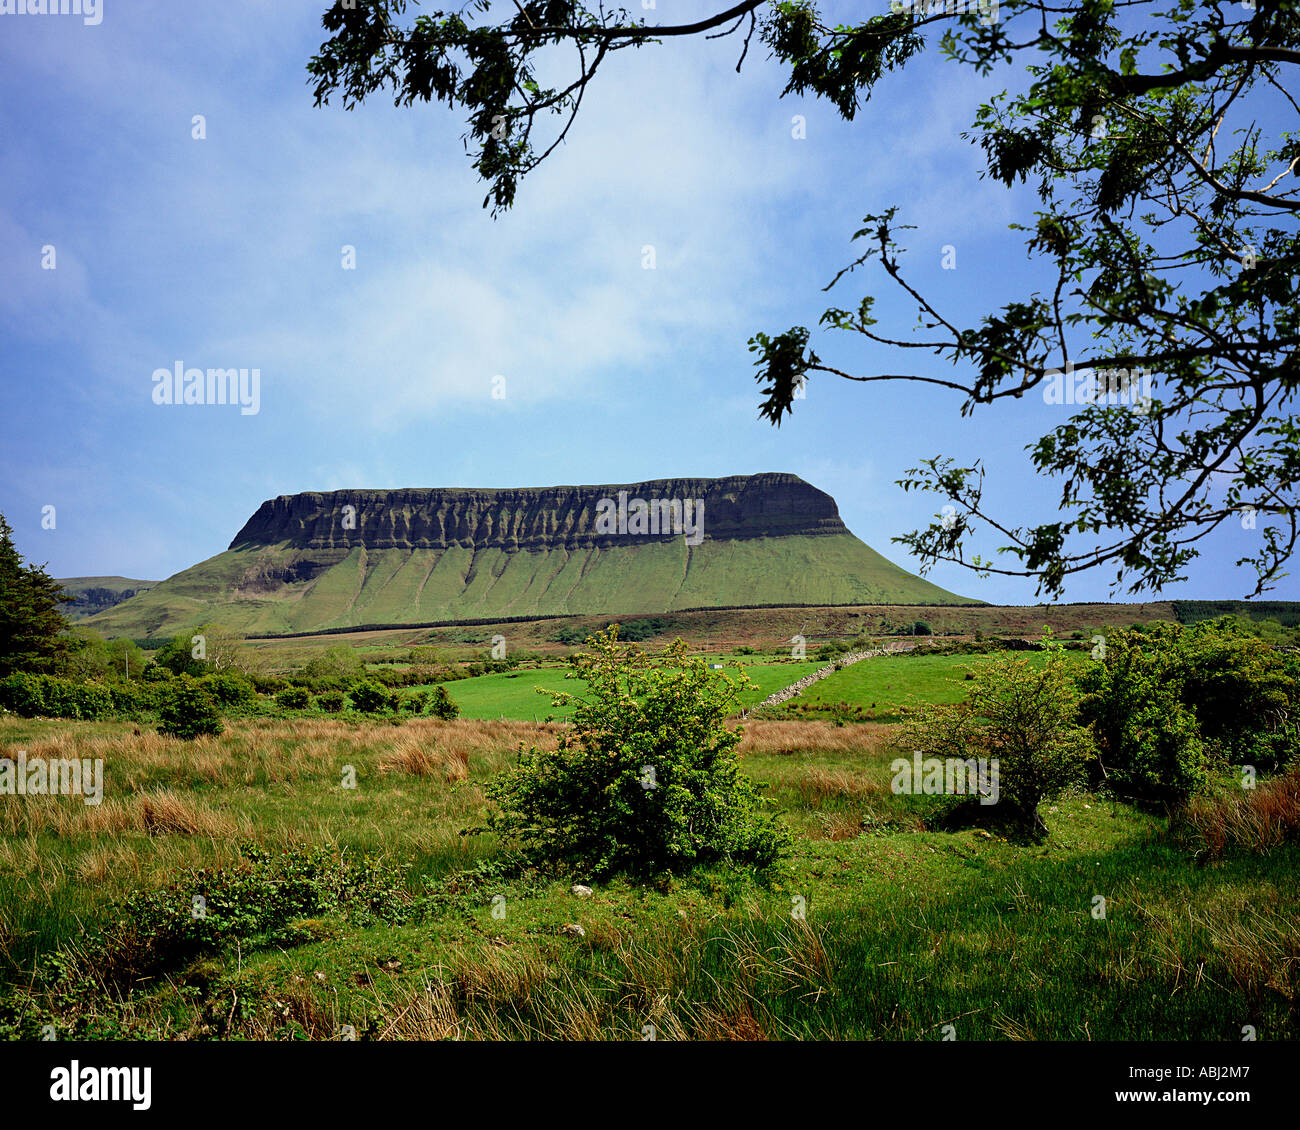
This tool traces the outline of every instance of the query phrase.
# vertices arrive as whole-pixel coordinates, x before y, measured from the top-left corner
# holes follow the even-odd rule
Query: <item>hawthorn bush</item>
[[[45,716],[92,720],[106,716],[114,711],[114,697],[107,686],[96,683],[84,683],[45,674],[15,673],[0,680],[0,706],[26,717]]]
[[[231,671],[221,672],[221,673],[203,676],[197,681],[210,693],[220,706],[228,710],[241,712],[251,710],[257,703],[257,692],[252,682],[245,675]]]
[[[494,807],[488,826],[538,867],[566,867],[593,878],[622,873],[638,876],[685,871],[699,864],[724,861],[763,868],[773,864],[789,839],[787,831],[762,812],[759,791],[740,770],[735,750],[742,734],[724,723],[737,704],[737,685],[709,670],[703,659],[690,657],[680,640],[657,658],[619,640],[616,624],[589,639],[589,650],[570,657],[571,677],[587,682],[586,698],[558,691],[554,704],[575,704],[571,729],[554,752],[532,748],[521,752],[517,766],[499,775],[486,789]]]
[[[176,677],[168,686],[168,692],[159,710],[159,732],[185,739],[193,739],[204,734],[219,735],[224,729],[219,709],[213,696],[191,676],[182,674]]]
[[[1076,721],[1079,701],[1061,645],[1046,640],[1046,658],[1042,664],[1004,652],[973,665],[969,697],[958,703],[923,705],[907,710],[898,741],[899,751],[918,752],[925,758],[987,758],[998,762],[998,812],[1017,832],[1035,839],[1047,834],[1038,806],[1081,778],[1094,749],[1090,733]]]
[[[374,682],[364,681],[351,688],[350,692],[352,702],[355,708],[364,713],[377,713],[395,708],[397,696],[383,686]]]
[[[297,686],[289,686],[276,693],[274,700],[278,708],[288,710],[297,710],[306,709],[310,702],[309,692],[305,687]]]
[[[1297,745],[1294,716],[1300,695],[1300,674],[1296,659],[1245,633],[1230,617],[1186,627],[1166,622],[1108,633],[1103,654],[1078,679],[1083,696],[1080,719],[1094,728],[1099,748],[1099,766],[1108,786],[1130,799],[1174,804],[1183,802],[1206,783],[1211,763],[1249,763],[1263,769],[1277,769],[1294,757]]]
[[[342,691],[332,690],[320,693],[316,698],[316,705],[326,712],[333,713],[340,713],[346,704],[346,698]]]
[[[450,721],[458,717],[460,713],[460,708],[452,699],[444,686],[438,685],[430,692],[428,697],[427,712],[440,719]]]

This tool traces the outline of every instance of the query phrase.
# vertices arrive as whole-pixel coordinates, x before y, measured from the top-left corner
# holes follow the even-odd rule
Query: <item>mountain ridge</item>
[[[887,560],[844,527],[834,498],[796,476],[773,472],[713,479],[681,477],[626,484],[524,488],[411,488],[306,492],[263,501],[224,551],[89,619],[100,631],[144,637],[181,631],[209,621],[252,634],[275,634],[359,625],[542,615],[616,614],[730,606],[978,603],[945,591]],[[637,500],[704,504],[697,539],[682,529],[640,534],[630,515]]]
[[[661,537],[675,534],[602,533],[596,530],[598,502],[625,494],[628,501],[703,501],[705,537],[721,538],[804,535],[815,536],[848,534],[832,497],[791,474],[770,472],[751,476],[657,479],[638,483],[510,488],[433,488],[355,489],[282,495],[264,502],[230,542],[229,549],[287,541],[298,547],[318,549],[364,545],[368,548],[512,548],[630,544],[644,536]],[[345,525],[348,506],[353,507],[353,527]]]

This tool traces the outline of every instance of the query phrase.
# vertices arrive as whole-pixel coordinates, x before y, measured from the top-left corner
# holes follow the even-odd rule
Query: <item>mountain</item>
[[[98,577],[57,578],[57,583],[63,586],[70,598],[61,606],[61,610],[72,619],[81,619],[113,607],[135,595],[151,588],[160,582],[112,576]]]
[[[235,537],[227,550],[90,619],[95,628],[110,635],[158,636],[211,621],[254,635],[337,627],[552,614],[649,613],[699,607],[802,604],[973,604],[903,570],[854,537],[842,523],[834,498],[791,474],[767,473],[714,479],[668,479],[622,485],[495,489],[427,488],[309,492],[266,500]]]

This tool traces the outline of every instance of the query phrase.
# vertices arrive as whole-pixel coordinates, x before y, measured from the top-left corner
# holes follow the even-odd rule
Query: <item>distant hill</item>
[[[62,612],[74,619],[81,619],[109,609],[138,594],[152,588],[160,582],[113,576],[58,578],[57,580],[73,597],[62,605]]]
[[[973,604],[894,565],[846,530],[832,497],[793,475],[770,473],[717,479],[670,479],[622,485],[498,489],[428,488],[341,491],[283,496],[264,502],[224,551],[91,618],[93,626],[107,634],[156,637],[212,620],[249,634],[305,631],[369,624],[397,624],[472,618],[669,611],[688,608],[802,604]],[[691,506],[703,502],[702,527],[664,529],[676,515],[690,526]],[[637,501],[681,504],[637,508]]]
[[[1216,601],[1193,600],[1180,600],[1172,602],[1173,612],[1181,623],[1190,624],[1228,614],[1244,616],[1254,620],[1274,619],[1286,627],[1300,626],[1300,602],[1284,601],[1253,601],[1225,599]]]

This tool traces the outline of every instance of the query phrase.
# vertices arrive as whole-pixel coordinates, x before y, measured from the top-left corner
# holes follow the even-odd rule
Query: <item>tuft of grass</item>
[[[1210,859],[1219,859],[1227,850],[1267,854],[1286,843],[1300,838],[1300,765],[1286,774],[1263,782],[1253,789],[1237,789],[1210,797],[1195,798],[1182,809],[1175,823],[1175,831],[1196,841]]]
[[[469,752],[464,747],[450,751],[441,744],[416,735],[406,735],[398,739],[391,750],[380,758],[378,766],[381,773],[402,773],[417,777],[438,776],[449,782],[465,781],[468,777]]]

